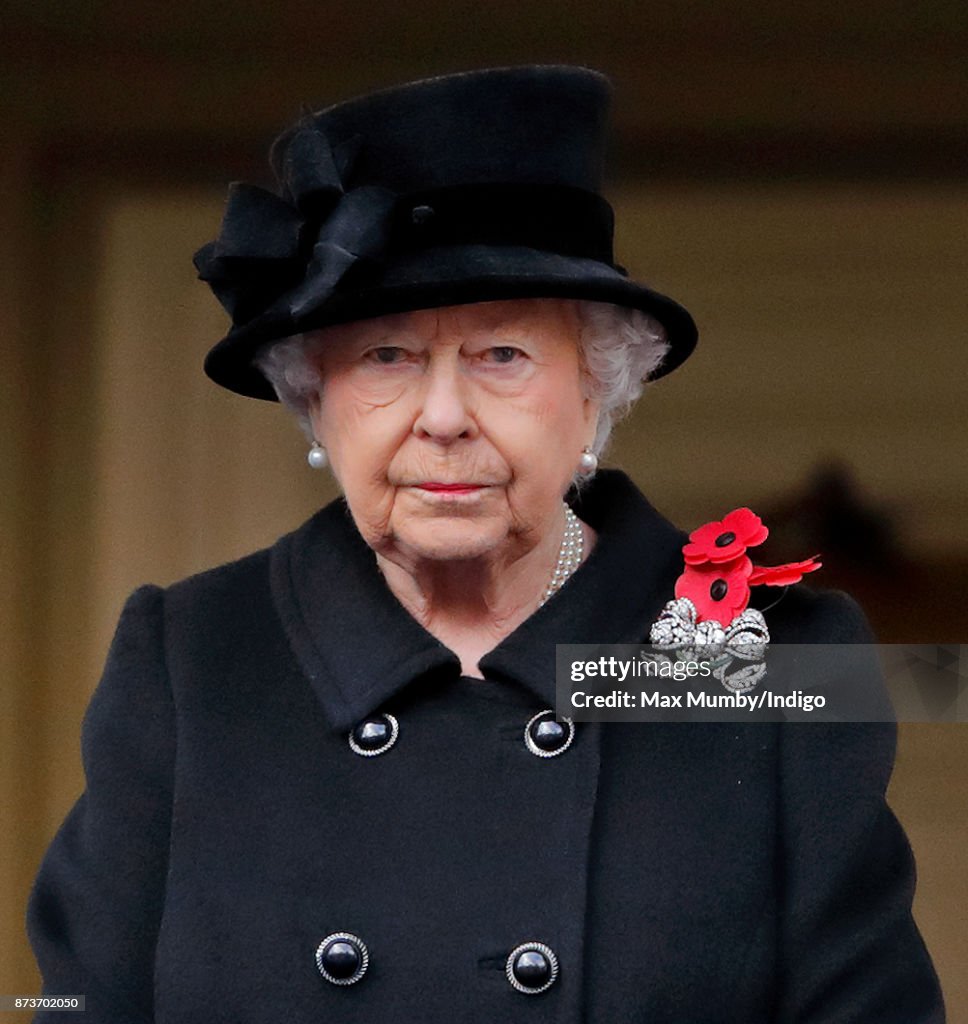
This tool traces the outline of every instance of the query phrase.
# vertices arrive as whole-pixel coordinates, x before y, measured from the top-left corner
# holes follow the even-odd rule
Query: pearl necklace
[[[565,527],[559,551],[557,562],[550,581],[539,603],[539,608],[551,598],[562,586],[582,562],[584,550],[584,538],[580,520],[567,503],[563,503],[565,518]]]

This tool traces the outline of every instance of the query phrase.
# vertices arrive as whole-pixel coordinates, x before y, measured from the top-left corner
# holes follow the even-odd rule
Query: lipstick
[[[418,486],[421,489],[437,493],[469,493],[481,489],[481,485],[466,483],[421,482]]]

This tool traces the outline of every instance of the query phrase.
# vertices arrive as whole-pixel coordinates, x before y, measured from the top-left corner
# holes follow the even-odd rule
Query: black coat
[[[914,874],[908,843],[884,801],[895,741],[890,726],[743,723],[577,724],[573,744],[557,757],[537,757],[524,744],[525,723],[554,702],[554,643],[641,642],[680,573],[682,536],[619,474],[604,472],[583,496],[578,511],[600,534],[592,556],[559,593],[480,663],[487,680],[462,679],[457,658],[417,624],[392,596],[340,501],[270,549],[165,589],[143,587],[125,607],[104,676],[86,715],[83,738],[87,788],[47,852],[31,898],[27,924],[49,993],[87,995],[86,1023],[463,1022],[744,1022],[935,1022],[944,1019],[936,978],[910,913]],[[794,587],[768,616],[774,641],[841,642],[868,638],[863,617],[847,597]],[[321,939],[337,931],[357,935],[368,945],[369,967],[358,983],[338,986],[320,976],[314,957]],[[516,991],[504,973],[509,952],[527,940],[548,944],[557,956],[560,974],[540,995]],[[374,711],[393,712],[400,736],[385,754],[362,757],[348,745],[348,730]]]

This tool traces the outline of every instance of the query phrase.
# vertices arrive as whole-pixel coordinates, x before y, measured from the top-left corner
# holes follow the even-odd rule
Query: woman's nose
[[[464,380],[456,360],[432,360],[426,371],[420,411],[414,423],[414,434],[442,444],[448,444],[459,438],[473,437],[478,430],[470,407],[467,391],[468,382]]]

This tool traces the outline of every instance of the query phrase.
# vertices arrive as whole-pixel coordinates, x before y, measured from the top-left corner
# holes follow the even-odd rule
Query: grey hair
[[[664,328],[657,320],[641,311],[602,302],[583,300],[577,302],[580,328],[579,347],[584,374],[584,393],[599,403],[600,410],[593,450],[599,456],[605,450],[614,425],[625,416],[642,393],[644,384],[660,365],[669,348]],[[274,388],[281,403],[292,411],[308,440],[314,439],[310,417],[310,400],[320,393],[321,377],[315,356],[324,342],[321,331],[311,331],[269,345],[256,356],[255,364]]]

